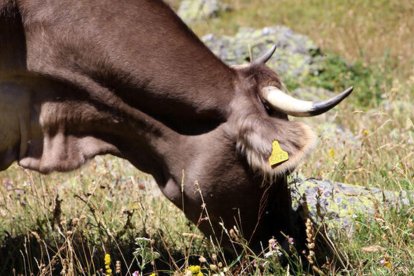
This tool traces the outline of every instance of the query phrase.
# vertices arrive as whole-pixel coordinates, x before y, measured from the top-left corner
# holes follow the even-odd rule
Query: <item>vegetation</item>
[[[127,275],[139,271],[149,274],[173,273],[180,275],[289,274],[289,268],[294,268],[300,273],[306,273],[295,256],[288,260],[288,268],[280,265],[278,256],[284,254],[272,240],[263,255],[253,255],[236,231],[229,232],[234,241],[245,248],[245,253],[232,263],[227,263],[220,249],[209,243],[177,208],[160,195],[150,177],[139,172],[125,161],[109,157],[99,157],[80,170],[69,174],[54,174],[46,176],[24,170],[16,166],[0,174],[0,275],[37,274],[48,275],[61,273],[69,275],[86,274]],[[291,83],[294,87],[312,85],[337,90],[352,83],[356,94],[334,111],[322,117],[306,120],[317,128],[322,122],[329,121],[350,130],[359,143],[333,135],[321,135],[316,152],[297,172],[301,175],[390,190],[414,190],[414,60],[414,35],[414,1],[408,0],[326,1],[322,0],[227,0],[234,10],[223,14],[218,18],[193,25],[199,36],[208,32],[232,34],[241,26],[263,27],[270,24],[284,24],[296,31],[310,36],[327,54],[327,70],[300,83]],[[363,275],[410,275],[414,267],[414,208],[405,207],[385,208],[379,204],[371,217],[363,213],[355,214],[355,231],[351,234],[339,229],[331,229],[336,252],[342,266],[317,262],[308,271],[321,275],[344,273]],[[309,226],[308,236],[311,249],[314,234]],[[176,6],[179,0],[173,0],[171,5]]]

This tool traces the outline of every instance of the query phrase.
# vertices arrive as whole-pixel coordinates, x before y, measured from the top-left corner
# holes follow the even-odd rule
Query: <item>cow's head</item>
[[[312,102],[295,99],[282,91],[284,87],[278,75],[264,64],[268,61],[277,48],[273,46],[269,51],[249,65],[235,67],[240,80],[236,89],[238,94],[231,103],[232,116],[237,134],[237,147],[240,153],[245,156],[252,169],[270,178],[280,175],[285,175],[292,171],[311,151],[315,144],[315,136],[312,130],[306,125],[300,122],[293,122],[288,120],[288,115],[299,117],[308,117],[318,115],[327,111],[339,103],[353,91],[351,87],[340,94],[328,100],[320,102]]]

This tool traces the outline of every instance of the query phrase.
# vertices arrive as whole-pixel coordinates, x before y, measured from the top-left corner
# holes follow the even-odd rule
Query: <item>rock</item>
[[[378,206],[382,209],[386,207],[400,208],[404,206],[410,206],[414,196],[414,192],[400,191],[387,191],[376,188],[369,188],[360,186],[321,180],[312,179],[304,180],[296,179],[291,185],[292,195],[294,203],[294,208],[298,208],[298,206],[306,204],[309,211],[310,217],[319,224],[322,220],[329,226],[345,230],[347,233],[352,234],[355,224],[355,219],[360,215],[367,217],[372,217],[377,211]]]
[[[266,64],[280,74],[283,79],[292,78],[303,78],[309,74],[318,74],[320,70],[322,58],[319,49],[314,42],[310,40],[307,36],[295,33],[290,29],[284,26],[274,26],[272,27],[266,27],[262,29],[241,28],[235,36],[219,36],[211,34],[207,35],[201,38],[207,46],[222,60],[231,65],[242,64],[248,62],[251,54],[255,58],[271,47],[272,45],[276,44],[278,48],[273,58]]]
[[[183,0],[180,5],[178,11],[178,15],[188,24],[199,20],[216,17],[218,16],[220,12],[225,11],[229,9],[227,5],[222,4],[219,0]]]
[[[324,142],[335,146],[336,149],[343,148],[350,148],[357,149],[361,147],[361,141],[360,137],[356,136],[348,129],[336,123],[326,121],[322,123],[315,126],[317,130],[316,132],[322,137]]]

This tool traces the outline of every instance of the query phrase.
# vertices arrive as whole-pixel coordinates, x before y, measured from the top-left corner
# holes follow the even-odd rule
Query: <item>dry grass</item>
[[[19,274],[40,271],[44,276],[56,269],[62,269],[70,275],[81,273],[87,274],[96,272],[103,268],[104,254],[110,253],[114,261],[119,261],[123,275],[133,272],[142,261],[132,253],[138,248],[135,238],[142,237],[149,239],[162,239],[151,245],[159,251],[175,257],[180,254],[183,259],[200,251],[190,252],[189,249],[203,250],[201,235],[185,218],[180,210],[168,203],[156,188],[152,178],[139,172],[125,161],[108,157],[106,158],[97,158],[80,170],[67,175],[57,174],[46,176],[24,170],[15,166],[1,174],[0,224],[0,244],[5,247],[0,250],[0,274],[4,275],[13,266]]]
[[[412,108],[414,85],[413,81],[408,81],[403,85],[396,81],[390,90],[383,93],[384,100],[378,108],[374,108],[364,111],[348,104],[343,106],[335,113],[327,114],[327,118],[322,118],[310,120],[317,130],[321,122],[331,121],[352,133],[351,137],[341,134],[330,134],[325,131],[321,134],[319,146],[310,161],[305,164],[303,171],[305,175],[318,177],[366,186],[376,186],[381,188],[402,190],[413,189],[414,169],[414,115]]]

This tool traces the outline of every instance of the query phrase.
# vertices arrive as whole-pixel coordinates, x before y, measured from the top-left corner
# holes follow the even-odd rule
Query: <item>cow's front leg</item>
[[[29,128],[30,108],[30,90],[28,86],[23,85],[16,79],[7,78],[0,75],[0,170],[3,170],[10,166],[12,162],[19,159],[20,155],[26,151]]]

